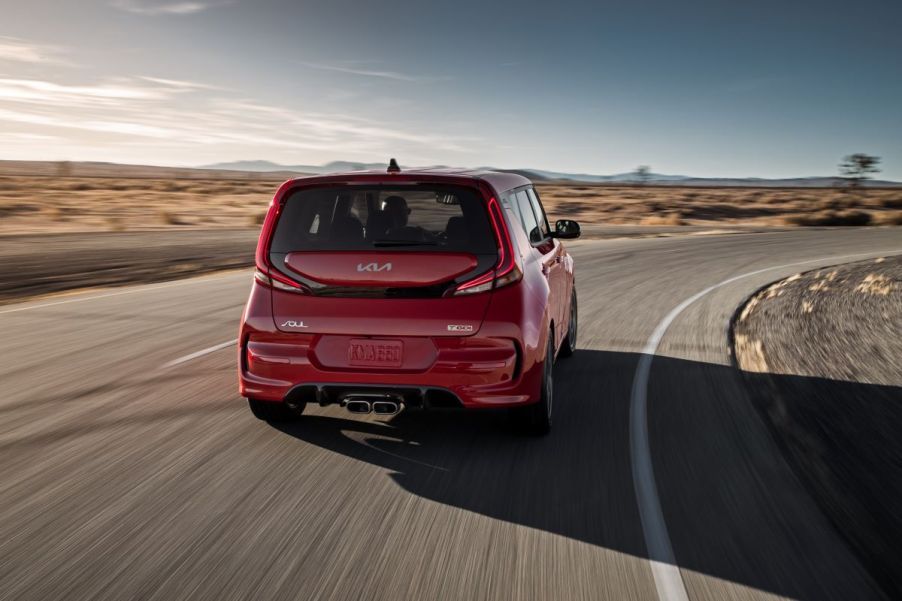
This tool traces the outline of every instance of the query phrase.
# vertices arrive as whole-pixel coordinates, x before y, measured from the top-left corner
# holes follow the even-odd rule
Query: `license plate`
[[[400,367],[402,363],[403,342],[393,340],[378,340],[352,339],[349,344],[348,355],[349,366],[371,367]]]

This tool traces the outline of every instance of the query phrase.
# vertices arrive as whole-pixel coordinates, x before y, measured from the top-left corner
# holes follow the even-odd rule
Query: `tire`
[[[248,399],[248,403],[251,411],[257,419],[268,422],[285,422],[296,421],[300,418],[303,408],[297,409],[293,409],[283,402],[260,401],[252,399]]]
[[[546,347],[546,356],[542,365],[542,377],[540,398],[539,402],[523,407],[515,408],[513,416],[518,429],[525,434],[536,436],[542,436],[549,433],[552,425],[553,388],[554,339],[552,330],[548,335],[548,341]]]
[[[577,298],[576,289],[574,288],[571,295],[570,317],[569,321],[567,334],[564,339],[559,354],[563,357],[571,357],[576,349],[578,328],[578,319]]]

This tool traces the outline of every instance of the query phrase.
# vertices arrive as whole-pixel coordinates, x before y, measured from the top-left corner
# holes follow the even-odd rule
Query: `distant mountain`
[[[838,177],[808,177],[775,179],[759,178],[703,178],[681,175],[672,175],[649,173],[647,181],[654,185],[730,187],[832,187],[837,185]],[[276,172],[302,174],[324,174],[348,171],[373,170],[382,170],[387,167],[387,163],[371,163],[340,161],[334,161],[320,166],[310,165],[282,165],[268,161],[257,160],[226,162],[203,166],[202,169],[228,170],[251,172]],[[485,166],[477,168],[518,174],[535,181],[544,181],[551,180],[590,183],[630,184],[639,182],[636,173],[625,173],[610,175],[559,172],[537,169],[504,169]],[[872,180],[864,184],[870,187],[902,187],[902,183],[883,180]]]
[[[672,175],[649,173],[647,181],[651,185],[709,187],[835,187],[840,182],[838,177],[809,177],[776,179],[758,178],[703,178],[680,175]],[[494,170],[520,174],[534,181],[564,181],[586,183],[634,184],[640,181],[635,172],[610,175],[579,174],[531,169],[496,169]],[[870,180],[863,184],[868,187],[902,187],[902,183],[884,180]]]
[[[602,175],[575,173],[558,172],[535,169],[519,169],[517,170],[504,170],[507,171],[515,171],[521,173],[529,173],[534,174],[541,179],[556,180],[568,180],[584,182],[633,182],[637,181],[637,177],[635,173],[630,173],[611,175]],[[648,173],[648,181],[653,182],[673,182],[691,179],[686,176],[678,175],[667,175]]]
[[[666,185],[696,187],[747,187],[825,188],[843,186],[844,182],[839,177],[820,177],[785,178],[779,179],[755,178],[707,178],[685,177],[674,180],[663,179],[653,181],[653,185]],[[862,185],[866,187],[888,187],[893,188],[902,187],[902,183],[884,180],[866,180]],[[635,182],[634,178],[620,181]]]
[[[202,169],[216,169],[240,171],[268,172],[281,171],[294,171],[310,173],[309,169],[313,169],[313,167],[298,165],[292,166],[280,165],[271,161],[261,160],[248,160],[246,161],[235,161],[218,163],[199,167]]]
[[[218,163],[201,167],[205,169],[214,169],[261,172],[290,172],[308,174],[321,174],[338,172],[382,169],[386,168],[387,163],[370,163],[339,161],[334,161],[321,166],[307,165],[283,165],[263,160],[251,160],[249,161],[238,161]]]

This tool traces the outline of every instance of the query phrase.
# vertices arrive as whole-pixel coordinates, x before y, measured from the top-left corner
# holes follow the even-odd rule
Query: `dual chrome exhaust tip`
[[[382,415],[389,416],[399,414],[404,408],[404,404],[401,400],[396,400],[390,395],[350,395],[344,400],[343,404],[349,412],[357,414],[365,414],[374,413],[378,415]]]

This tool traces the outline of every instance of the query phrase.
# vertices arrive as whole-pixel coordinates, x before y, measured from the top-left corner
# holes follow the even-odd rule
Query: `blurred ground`
[[[141,231],[192,227],[204,229],[258,227],[276,187],[290,174],[123,166],[106,164],[78,164],[77,171],[63,163],[12,163],[0,164],[0,233],[82,232],[87,231]],[[869,189],[856,192],[825,188],[727,188],[663,186],[632,186],[549,181],[536,183],[550,218],[572,218],[588,224],[679,227],[689,225],[711,228],[727,226],[867,225],[902,224],[902,189]]]
[[[873,568],[893,596],[902,596],[902,518],[897,510],[902,504],[902,439],[899,434],[902,415],[902,261],[897,255],[798,274],[769,286],[751,298],[737,316],[734,332],[736,358],[756,392],[754,397],[797,472],[836,527]]]
[[[355,416],[337,407],[309,407],[302,423],[277,428],[255,420],[236,391],[233,338],[252,278],[250,270],[182,280],[163,286],[138,286],[0,308],[0,381],[0,600],[119,599],[351,599],[632,600],[657,598],[653,567],[661,556],[648,551],[636,498],[630,434],[633,380],[649,339],[680,300],[711,290],[679,313],[662,337],[648,377],[647,422],[653,472],[680,579],[692,601],[800,599],[885,599],[861,561],[852,554],[786,462],[728,357],[727,323],[738,305],[762,285],[796,271],[786,264],[832,265],[857,252],[876,256],[899,250],[898,230],[851,228],[816,231],[800,228],[776,233],[585,241],[567,244],[576,259],[580,300],[579,351],[555,366],[555,430],[542,440],[516,436],[502,415],[478,412]],[[877,387],[859,385],[864,399]]]
[[[72,232],[17,234],[0,234],[0,304],[22,298],[77,289],[154,282],[253,265],[259,226],[239,228],[215,228],[189,227],[155,230]],[[743,227],[726,230],[692,226],[602,226],[586,224],[583,239],[606,239],[668,237],[681,233],[689,235],[709,235],[728,232],[759,233],[763,228]]]
[[[0,304],[19,298],[80,288],[99,287],[151,282],[191,276],[226,269],[252,266],[258,233],[256,228],[233,229],[223,228],[214,230],[106,232],[9,235],[0,235]]]

